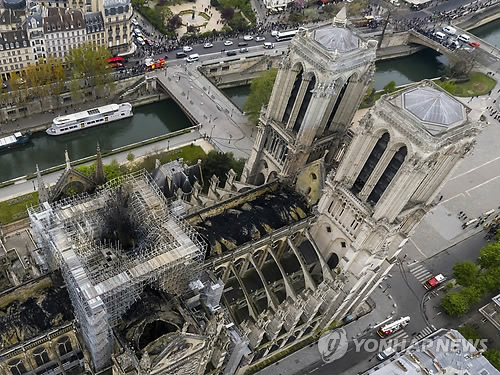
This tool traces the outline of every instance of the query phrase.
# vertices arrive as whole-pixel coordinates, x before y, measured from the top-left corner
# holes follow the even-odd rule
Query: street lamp
[[[209,139],[211,140],[212,138],[213,131],[215,127],[215,123],[212,127]]]

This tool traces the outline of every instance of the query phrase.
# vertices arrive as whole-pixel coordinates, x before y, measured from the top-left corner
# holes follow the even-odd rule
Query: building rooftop
[[[412,345],[403,351],[398,353],[393,357],[365,372],[363,375],[398,375],[402,374],[409,375],[420,375],[425,374],[442,375],[446,374],[493,375],[500,375],[500,373],[484,356],[456,330],[448,330],[442,329],[431,336]]]
[[[319,29],[314,31],[314,40],[320,44],[325,48],[330,51],[337,51],[343,53],[353,51],[359,47],[360,40],[349,28],[331,27],[327,28]]]
[[[464,105],[447,93],[431,87],[418,87],[403,93],[403,108],[415,116],[424,123],[427,130],[432,134],[438,134],[447,130],[452,127],[463,124],[467,119],[467,115]]]
[[[208,242],[210,247],[209,256],[229,251],[252,240],[257,240],[282,227],[299,221],[309,216],[311,211],[304,196],[285,185],[277,183],[254,189],[235,199],[223,202],[191,216],[188,220]]]
[[[496,329],[500,330],[500,294],[494,297],[493,297],[491,302],[480,308],[479,311],[485,318],[487,318]]]
[[[14,31],[0,32],[0,51],[7,50],[22,48],[28,47],[29,45],[27,34],[25,30],[16,30]]]
[[[62,278],[57,272],[50,275],[20,286],[0,296],[0,352],[12,346],[41,335],[55,328],[69,323],[74,320],[72,304]]]
[[[97,32],[104,31],[104,22],[103,17],[101,12],[88,12],[90,13],[86,13],[84,17],[85,19],[87,34],[89,34]]]
[[[85,28],[85,24],[83,14],[80,10],[76,9],[60,8],[48,8],[48,15],[43,18],[44,30],[46,33],[66,31]]]

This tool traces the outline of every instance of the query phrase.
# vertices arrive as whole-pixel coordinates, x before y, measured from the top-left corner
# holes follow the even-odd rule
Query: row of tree
[[[452,316],[462,316],[474,305],[478,303],[487,293],[497,292],[500,288],[500,234],[497,234],[496,241],[481,249],[477,263],[468,261],[457,263],[454,267],[454,276],[457,284],[463,287],[460,291],[449,293],[441,300],[441,305],[448,314]]]
[[[0,96],[1,103],[21,102],[38,98],[41,102],[46,97],[57,96],[69,89],[73,96],[78,96],[81,90],[85,88],[100,89],[106,87],[112,89],[114,85],[113,76],[107,60],[111,57],[109,50],[102,46],[97,48],[89,42],[77,48],[70,49],[64,61],[60,58],[51,56],[45,59],[39,59],[37,64],[31,64],[23,71],[22,76],[15,72],[11,72],[9,83],[10,93],[4,90]]]

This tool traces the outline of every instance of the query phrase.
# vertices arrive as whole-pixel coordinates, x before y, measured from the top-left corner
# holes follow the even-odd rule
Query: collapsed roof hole
[[[142,334],[139,341],[139,347],[142,351],[148,344],[154,341],[164,335],[168,333],[175,332],[178,330],[176,326],[162,320],[156,320],[150,323],[145,326]]]

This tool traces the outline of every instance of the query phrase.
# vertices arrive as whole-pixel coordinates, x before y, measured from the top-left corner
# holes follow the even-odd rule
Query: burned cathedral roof
[[[191,216],[188,220],[210,245],[210,252],[208,256],[219,254],[233,249],[250,241],[259,239],[278,229],[297,222],[311,215],[311,210],[304,196],[286,185],[274,183],[250,191],[235,199],[223,202]]]

